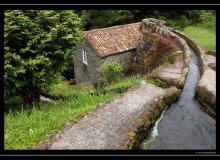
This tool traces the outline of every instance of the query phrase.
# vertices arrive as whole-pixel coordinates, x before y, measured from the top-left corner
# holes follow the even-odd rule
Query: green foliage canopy
[[[59,10],[61,11],[47,10],[12,10],[8,11],[5,11],[4,28],[4,99],[11,95],[18,95],[22,97],[25,103],[32,106],[33,104],[39,103],[40,90],[57,79],[59,75],[66,67],[65,63],[71,56],[74,50],[81,40],[80,21],[79,16],[72,11]]]
[[[208,20],[213,17],[215,18],[216,13],[215,10],[78,10],[77,14],[81,17],[82,21],[82,26],[83,26],[85,30],[89,30],[97,28],[101,28],[108,27],[116,25],[126,24],[136,22],[140,22],[142,19],[147,18],[155,18],[167,21],[167,24],[172,27],[174,27],[178,29],[182,29],[188,25],[200,22],[204,22],[208,24],[206,20]]]
[[[108,27],[116,25],[125,24],[134,22],[134,17],[130,10],[126,10],[83,10],[80,15],[81,15],[82,22],[82,26],[83,26],[85,30],[91,29]]]

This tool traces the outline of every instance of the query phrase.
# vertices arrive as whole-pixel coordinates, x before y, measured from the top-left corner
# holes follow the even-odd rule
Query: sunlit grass
[[[114,98],[120,95],[124,91],[128,89],[137,85],[141,80],[141,76],[134,76],[136,77],[126,78],[112,85],[102,89],[96,90],[90,88],[84,89],[74,89],[74,87],[69,85],[65,82],[58,85],[54,86],[53,91],[49,92],[59,96],[61,94],[66,97],[62,99],[55,101],[55,103],[49,102],[43,102],[41,106],[41,110],[29,109],[24,108],[18,111],[12,111],[5,113],[5,149],[11,149],[15,150],[20,149],[36,149],[38,141],[47,141],[51,135],[61,130],[64,126],[65,122],[70,121],[75,121],[80,115],[84,115],[91,111],[100,103]],[[60,93],[58,89],[63,89]],[[68,93],[63,94],[61,92],[66,92]]]
[[[207,51],[209,50],[211,51],[215,51],[216,49],[216,32],[212,29],[208,29],[198,25],[192,25],[194,26],[189,26],[184,29],[183,32],[184,33],[189,36],[193,38],[196,42],[198,42],[199,46],[200,44],[202,48]]]

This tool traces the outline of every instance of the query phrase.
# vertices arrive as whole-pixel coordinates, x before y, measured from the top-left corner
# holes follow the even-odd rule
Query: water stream
[[[49,98],[43,97],[45,96],[40,95],[40,99],[43,101],[44,101],[55,102]]]
[[[147,139],[143,141],[142,145],[142,149],[151,149],[153,150],[160,149],[160,150],[167,149],[216,149],[216,121],[211,117],[207,114],[202,111],[200,106],[194,98],[195,93],[195,89],[200,78],[200,75],[198,63],[198,59],[192,48],[190,48],[192,56],[189,65],[189,71],[187,75],[185,84],[178,102],[171,104],[167,109],[162,115],[153,128],[151,134]]]

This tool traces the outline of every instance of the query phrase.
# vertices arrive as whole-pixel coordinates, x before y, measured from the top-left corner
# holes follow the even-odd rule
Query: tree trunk
[[[38,94],[39,95],[35,95],[35,99],[34,104],[37,110],[40,110],[40,95]]]
[[[40,95],[39,88],[38,87],[34,87],[34,94],[33,92],[34,96],[34,104],[37,110],[40,110]]]
[[[40,108],[40,92],[38,87],[30,87],[31,89],[27,91],[26,91],[23,93],[22,98],[26,106],[27,105],[29,107],[35,107],[38,111]]]
[[[23,99],[25,105],[29,107],[33,107],[32,99],[30,95],[22,95],[22,99]]]

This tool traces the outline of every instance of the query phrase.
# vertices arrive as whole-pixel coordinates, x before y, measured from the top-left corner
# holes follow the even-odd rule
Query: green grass
[[[41,106],[41,110],[38,111],[34,109],[29,110],[24,108],[18,111],[10,111],[5,114],[5,150],[11,149],[15,150],[22,149],[34,149],[37,147],[37,143],[41,140],[47,142],[47,141],[51,135],[59,131],[63,128],[66,121],[75,121],[80,115],[84,115],[93,110],[96,106],[98,104],[107,100],[113,99],[118,96],[125,90],[135,86],[143,79],[139,76],[129,78],[125,78],[111,86],[106,86],[105,88],[97,90],[87,88],[85,89],[77,89],[69,85],[65,82],[54,86],[50,93],[58,95],[58,96],[62,94],[61,91],[59,94],[59,89],[63,89],[63,91],[67,91],[66,98],[55,101],[55,103],[43,102]]]
[[[105,87],[100,90],[98,90],[98,92],[103,93],[110,93],[108,92],[117,93],[122,93],[130,88],[134,87],[138,84],[139,84],[142,78],[141,76],[137,75],[138,76],[128,77],[130,78],[125,78],[122,80],[121,80],[118,82],[111,85],[109,85]]]
[[[145,74],[144,79],[147,83],[150,83],[162,88],[167,88],[168,87],[166,83],[161,81],[160,79],[151,77],[147,75],[146,76]]]
[[[198,42],[201,47],[205,50],[208,51],[208,50],[213,51],[217,50],[216,49],[216,33],[213,29],[209,29],[198,25],[191,25],[193,26],[189,26],[185,28],[182,32],[191,37],[197,42]]]
[[[78,93],[79,95],[79,90],[87,90],[85,91],[92,90],[93,88],[93,86],[91,84],[83,83],[79,85],[70,85],[68,81],[61,81],[60,83],[51,85],[50,88],[50,89],[47,94],[48,96],[60,98],[77,97]]]

